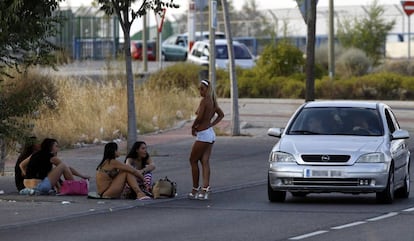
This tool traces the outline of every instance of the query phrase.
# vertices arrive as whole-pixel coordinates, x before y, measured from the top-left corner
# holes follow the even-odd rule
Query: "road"
[[[271,203],[267,200],[266,185],[267,158],[270,148],[277,140],[264,134],[253,137],[246,136],[238,137],[220,136],[215,144],[211,161],[213,193],[210,201],[189,200],[184,196],[191,188],[188,158],[192,139],[188,138],[168,143],[150,145],[157,164],[157,176],[166,175],[179,184],[178,189],[179,194],[177,198],[137,203],[133,200],[130,207],[115,208],[120,200],[88,200],[97,203],[114,207],[95,211],[90,209],[67,216],[61,216],[50,214],[50,218],[42,218],[26,224],[0,228],[1,241],[16,240],[57,240],[62,241],[85,240],[142,240],[165,241],[175,240],[214,241],[221,240],[244,241],[315,240],[344,241],[354,240],[374,241],[387,240],[414,241],[414,231],[411,226],[414,221],[414,198],[398,199],[391,205],[381,205],[376,203],[374,194],[357,195],[333,194],[312,194],[304,198],[298,198],[288,195],[286,203]],[[95,160],[77,160],[77,162],[91,161],[91,168],[99,161],[100,153]],[[30,207],[34,209],[40,204],[35,203]],[[410,144],[412,151],[414,146],[411,139]],[[62,209],[71,207],[62,205]]]
[[[12,177],[0,177],[0,190],[4,190],[6,195],[0,195],[0,241],[22,240],[57,241],[90,240],[152,240],[156,241],[173,240],[194,240],[268,241],[291,240],[386,241],[393,240],[410,241],[414,240],[414,232],[412,228],[414,207],[414,190],[408,199],[398,199],[391,205],[378,205],[374,194],[354,195],[336,194],[311,194],[305,198],[295,198],[289,195],[285,203],[270,203],[267,198],[267,162],[269,151],[277,139],[266,135],[267,128],[275,126],[282,127],[286,124],[288,118],[304,100],[262,99],[239,99],[240,117],[243,135],[237,137],[219,136],[213,150],[211,161],[212,172],[211,183],[213,193],[210,201],[187,200],[186,193],[192,189],[188,158],[193,139],[189,134],[179,135],[173,131],[170,140],[159,141],[167,135],[150,135],[141,137],[148,145],[157,167],[154,173],[156,179],[166,176],[178,183],[178,196],[173,199],[157,200],[142,202],[127,200],[96,200],[73,196],[35,196],[31,197],[7,194],[14,190]],[[59,152],[60,157],[74,167],[87,173],[93,174],[102,156],[103,145],[64,151]],[[399,119],[401,126],[409,131],[414,136],[414,103],[410,102],[387,101]],[[230,121],[230,100],[220,99],[219,102],[225,113],[225,123]],[[414,151],[414,137],[409,140],[409,148]],[[95,190],[93,177],[90,189]],[[189,127],[178,130],[189,131]]]

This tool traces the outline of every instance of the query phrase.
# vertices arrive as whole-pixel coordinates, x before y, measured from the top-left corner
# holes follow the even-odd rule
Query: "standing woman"
[[[156,169],[153,161],[147,151],[147,146],[145,142],[141,141],[135,142],[127,156],[125,161],[127,165],[129,165],[141,172],[144,177],[143,181],[142,179],[137,179],[138,183],[143,186],[146,192],[151,193],[152,183],[152,171]]]
[[[61,176],[63,175],[65,180],[74,180],[74,175],[85,179],[89,179],[89,176],[80,174],[79,172],[62,162],[57,156],[58,148],[58,143],[56,139],[46,138],[41,142],[40,150],[34,153],[31,157],[24,160],[20,165],[23,174],[26,178],[24,184],[26,188],[34,188],[42,194],[48,194],[57,184]]]
[[[223,112],[217,103],[214,92],[209,81],[207,80],[201,80],[199,87],[199,91],[202,98],[196,112],[196,118],[192,126],[192,135],[196,137],[190,156],[190,161],[192,176],[192,180],[193,186],[192,191],[187,195],[191,199],[207,200],[210,189],[210,168],[209,161],[213,146],[216,136],[213,127],[221,121],[224,116]],[[199,182],[200,173],[199,168],[199,161],[201,162],[202,172],[202,178],[203,186],[200,191]]]
[[[113,142],[105,144],[103,159],[97,167],[96,178],[97,193],[102,197],[111,198],[120,198],[125,185],[128,184],[133,190],[136,194],[138,200],[143,200],[150,199],[150,197],[146,196],[139,187],[136,178],[143,180],[143,176],[141,172],[134,168],[124,163],[117,160],[116,158],[119,157],[118,150],[118,145]]]

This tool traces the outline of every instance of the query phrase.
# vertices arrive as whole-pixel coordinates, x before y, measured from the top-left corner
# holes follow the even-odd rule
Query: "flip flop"
[[[148,196],[144,196],[140,198],[135,199],[137,200],[142,201],[148,200],[150,200],[152,199]]]

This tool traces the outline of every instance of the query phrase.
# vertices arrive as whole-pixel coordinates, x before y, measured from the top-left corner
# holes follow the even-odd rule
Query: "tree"
[[[306,88],[305,97],[306,101],[314,101],[315,99],[314,87],[315,81],[315,42],[316,26],[316,22],[317,14],[316,16],[317,0],[311,0],[309,8],[307,15],[307,34],[306,57]]]
[[[7,72],[9,68],[14,68],[18,70],[33,65],[40,64],[44,64],[48,65],[52,63],[51,52],[57,49],[48,39],[56,35],[56,28],[59,21],[59,17],[54,15],[54,11],[58,8],[58,4],[62,0],[2,0],[0,3],[0,76],[1,80],[5,76],[11,75]]]
[[[129,150],[137,139],[137,128],[135,104],[134,91],[134,82],[132,68],[130,34],[131,26],[134,20],[147,14],[151,10],[155,11],[157,14],[161,14],[164,8],[178,8],[179,6],[174,3],[173,0],[166,1],[156,0],[143,0],[139,7],[136,11],[132,6],[137,0],[97,0],[100,5],[100,9],[109,15],[116,15],[120,23],[124,36],[124,48],[125,64],[127,80],[127,100],[128,126],[127,149]]]
[[[305,101],[313,101],[315,98],[314,94],[315,72],[315,45],[316,21],[317,17],[316,13],[317,5],[318,0],[296,0],[297,4],[298,4],[299,8],[303,9],[302,14],[307,25],[307,33],[306,56],[306,84]]]
[[[232,102],[231,109],[232,114],[231,123],[231,133],[234,137],[240,135],[239,111],[238,106],[238,95],[237,78],[235,70],[235,63],[234,54],[233,41],[230,23],[230,18],[227,4],[227,0],[221,0],[223,9],[223,14],[225,25],[225,30],[227,38],[228,55],[230,62],[229,66],[230,82],[231,98]]]
[[[385,11],[383,7],[379,5],[377,0],[375,0],[372,5],[365,9],[366,15],[363,19],[355,19],[352,21],[346,20],[339,26],[337,36],[341,44],[346,48],[354,47],[363,50],[372,61],[374,65],[377,65],[384,56],[384,52],[386,40],[386,37],[395,24],[395,20],[387,22],[381,17]]]

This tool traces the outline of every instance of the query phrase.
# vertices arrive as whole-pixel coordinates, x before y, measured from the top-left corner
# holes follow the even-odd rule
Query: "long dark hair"
[[[18,190],[19,191],[25,188],[24,184],[23,183],[24,177],[22,176],[22,172],[19,166],[21,162],[40,149],[40,145],[37,144],[37,139],[35,136],[31,136],[25,140],[25,143],[21,152],[17,159],[17,160],[15,164],[15,183]]]
[[[147,144],[143,141],[138,141],[134,143],[131,149],[127,155],[125,159],[125,163],[128,158],[137,159],[138,159],[138,155],[137,150],[142,146],[140,145],[145,145]],[[144,168],[147,163],[149,156],[148,152],[147,152],[145,157],[141,160],[141,168]]]
[[[42,142],[40,148],[40,150],[36,152],[32,155],[30,160],[27,166],[26,173],[27,178],[35,178],[42,179],[47,176],[53,167],[52,162],[51,164],[50,160],[55,154],[56,153],[52,153],[53,145],[56,143],[58,143],[56,139],[49,138],[45,138]]]
[[[42,142],[40,147],[40,151],[47,153],[51,153],[52,151],[53,145],[59,142],[55,139],[51,138],[45,138]]]
[[[107,160],[109,161],[116,158],[116,152],[118,149],[118,145],[114,142],[110,142],[106,144],[104,148],[104,154],[102,160],[98,166],[97,165],[97,170],[102,166],[106,159]]]

